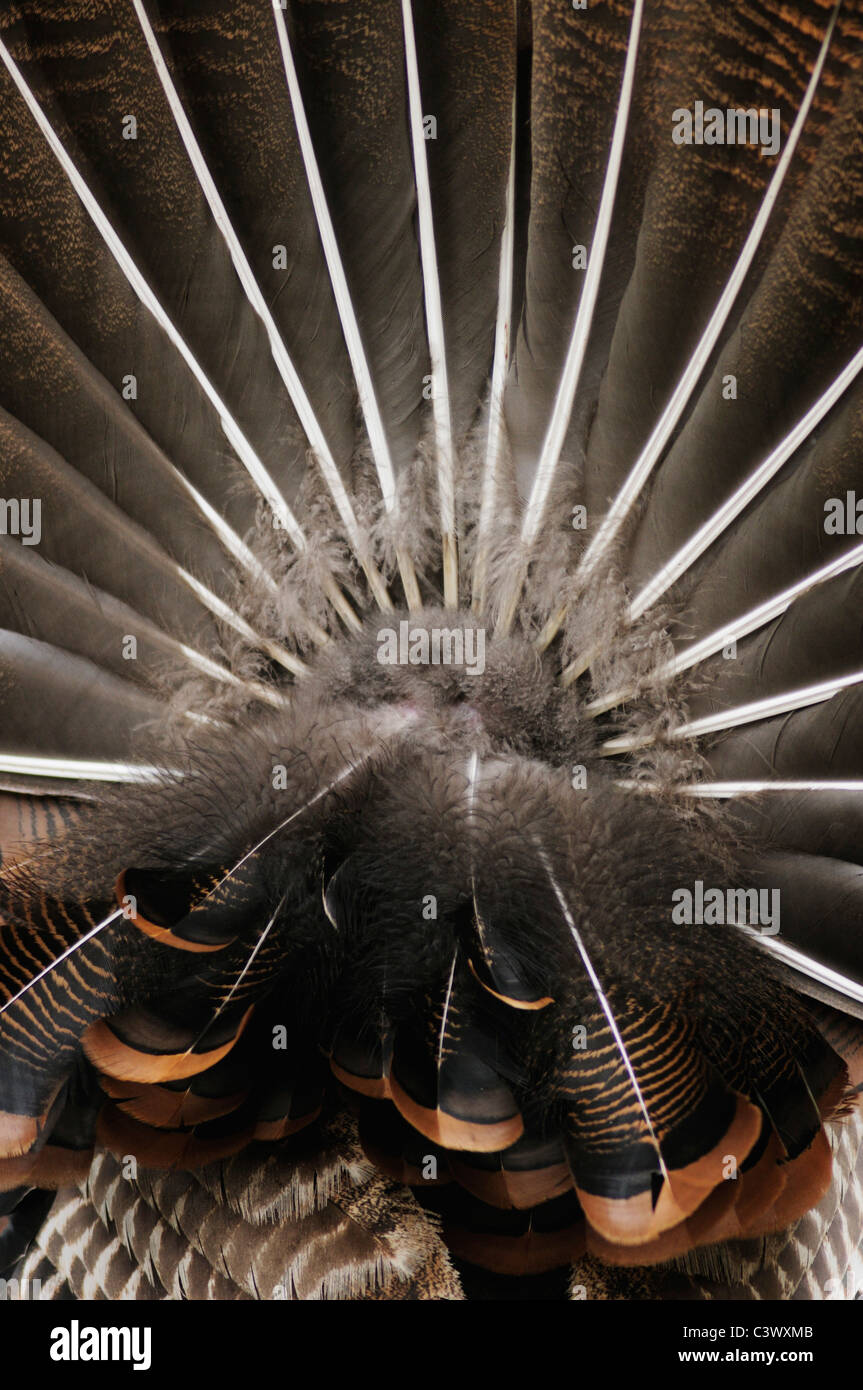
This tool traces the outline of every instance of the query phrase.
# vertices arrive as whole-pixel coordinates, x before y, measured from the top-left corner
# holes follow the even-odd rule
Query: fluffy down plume
[[[859,618],[863,553],[863,2],[564,0],[131,0],[21,0],[0,16],[0,871],[0,1274],[16,1271],[55,1298],[334,1299],[824,1297],[813,1257],[858,1278],[863,1162],[856,1099],[863,1077],[863,651]]]

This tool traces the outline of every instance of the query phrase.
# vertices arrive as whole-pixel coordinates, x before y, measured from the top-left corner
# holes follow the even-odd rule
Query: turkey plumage
[[[859,0],[735,0],[718,11],[703,0],[177,0],[18,0],[0,11],[0,322],[6,346],[0,365],[0,910],[0,1264],[52,1297],[137,1299],[604,1297],[824,1297],[860,1273],[863,1049],[863,672],[861,668],[863,216],[863,9]]]

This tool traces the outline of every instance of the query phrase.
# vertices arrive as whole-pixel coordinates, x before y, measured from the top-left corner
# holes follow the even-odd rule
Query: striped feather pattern
[[[84,1189],[60,1192],[35,1248],[21,1267],[19,1281],[42,1277],[47,1260],[77,1298],[262,1299],[369,1298],[373,1299],[462,1298],[459,1282],[435,1228],[406,1191],[380,1178],[362,1157],[350,1127],[342,1122],[331,1136],[341,1176],[319,1188],[310,1173],[299,1207],[286,1211],[281,1190],[276,1211],[260,1207],[260,1176],[256,1166],[248,1186],[237,1187],[236,1204],[255,1214],[252,1223],[231,1211],[191,1175],[146,1175],[130,1181],[110,1154],[98,1154]],[[228,1167],[227,1183],[236,1185],[239,1174]],[[277,1150],[268,1156],[272,1164],[285,1162]]]

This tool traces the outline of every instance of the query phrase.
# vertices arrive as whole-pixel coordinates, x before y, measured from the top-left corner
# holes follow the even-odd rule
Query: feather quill
[[[365,572],[373,595],[381,608],[392,608],[381,577],[367,553],[363,544],[354,510],[321,426],[268,306],[205,160],[148,17],[142,0],[131,0],[157,74],[195,174],[214,219],[222,235],[249,303],[265,327],[273,359],[312,448],[313,454],[335,504],[350,543]]]
[[[675,784],[672,789],[675,794],[690,798],[708,800],[727,800],[741,798],[759,797],[763,793],[798,793],[823,792],[828,794],[846,792],[863,793],[863,780],[826,780],[742,779],[738,780],[723,780]],[[664,784],[648,780],[622,778],[614,780],[617,787],[628,792],[654,795],[666,793],[669,788]]]
[[[183,1055],[188,1057],[197,1049],[237,992],[268,937],[285,903],[287,894],[283,894],[269,919],[260,933],[248,957],[230,988],[215,1010],[204,1028],[189,1045]]]
[[[643,12],[643,0],[635,0],[611,145],[583,288],[557,394],[543,443],[520,532],[521,557],[507,587],[496,629],[497,635],[507,635],[511,629],[525,577],[530,553],[542,526],[568,426],[585,356],[606,255],[630,109]]]
[[[651,1140],[655,1147],[662,1177],[668,1182],[669,1175],[662,1156],[661,1149],[631,1058],[619,1028],[611,1005],[598,977],[560,885],[555,875],[547,855],[541,845],[537,845],[537,851],[565,921],[569,929],[595,994],[608,1023],[611,1033],[622,1060]]]
[[[829,20],[804,96],[765,194],[737,261],[725,285],[708,323],[681,377],[640,455],[585,552],[576,571],[577,578],[586,580],[607,553],[672,435],[715,347],[760,244],[810,109],[824,67],[842,0],[837,1]]]
[[[660,672],[660,678],[673,678],[685,670],[719,651],[730,642],[739,640],[767,624],[787,610],[791,603],[808,591],[850,569],[863,564],[863,542],[828,564],[811,573],[696,643],[690,645]]]
[[[337,242],[309,127],[283,8],[278,0],[274,0],[274,13],[278,37],[302,155],[323,248],[345,340],[358,389],[359,396],[385,509],[397,531],[399,519],[395,472],[370,370]],[[396,544],[397,561],[409,608],[413,611],[420,607],[421,599],[412,558],[404,547]],[[375,594],[382,609],[392,606],[388,598]]]
[[[0,561],[9,583],[10,573],[19,575],[22,588],[29,582],[36,593],[42,592],[44,603],[50,604],[51,614],[62,613],[86,632],[89,618],[98,609],[98,619],[106,619],[122,633],[133,625],[137,637],[181,660],[212,680],[240,691],[245,689],[252,697],[276,708],[284,708],[287,697],[275,687],[256,680],[244,680],[209,656],[167,632],[155,622],[135,611],[127,604],[56,564],[47,565],[22,546],[13,546],[0,537]],[[41,619],[35,610],[26,620],[30,633],[41,632]],[[40,581],[44,587],[36,588]]]
[[[698,797],[730,797],[745,796],[767,792],[803,792],[816,791],[835,792],[840,791],[863,792],[863,781],[855,780],[788,780],[776,779],[768,780],[710,782],[679,786],[676,790],[683,794]]]
[[[835,970],[812,957],[777,936],[765,936],[758,929],[738,924],[738,929],[746,934],[767,954],[799,974],[829,988],[859,1004],[863,1004],[863,984]]]
[[[89,186],[61,141],[4,42],[0,38],[0,58],[54,155],[105,243],[134,292],[168,337],[206,395],[219,418],[223,432],[260,492],[289,536],[296,550],[301,554],[308,548],[305,534],[283,495],[236,420],[119,237]],[[323,581],[326,595],[347,626],[357,628],[359,622],[349,603],[331,575]]]
[[[854,380],[863,368],[863,347],[851,359],[826,390],[780,443],[713,515],[644,587],[631,603],[629,614],[631,621],[635,621],[663,594],[734,521],[807,438]]]
[[[411,0],[402,0],[402,9],[411,134],[417,195],[420,251],[423,276],[427,333],[431,367],[431,381],[442,548],[444,605],[448,608],[457,608],[459,600],[459,570],[456,522],[454,452],[444,334],[442,299],[435,244],[434,225],[423,121],[418,63]]]
[[[476,545],[472,586],[472,605],[475,613],[481,614],[485,607],[488,563],[488,537],[497,506],[505,431],[503,403],[511,348],[515,232],[516,118],[516,95],[514,90],[513,97],[510,164],[506,191],[505,218],[501,239],[497,313],[489,405],[488,426],[480,510],[477,526]]]
[[[17,993],[13,995],[0,1006],[0,1017],[3,1014],[39,983],[88,942],[123,915],[123,908],[118,907],[107,917],[86,932],[28,981]]]
[[[397,716],[388,733],[381,733],[374,744],[358,757],[345,763],[341,770],[301,806],[289,814],[247,851],[230,869],[225,872],[204,897],[203,902],[215,893],[272,839],[334,790],[348,778],[367,764],[375,755],[388,737],[397,737],[417,719],[417,713],[410,710]]]
[[[136,784],[157,782],[165,776],[166,769],[154,765],[45,757],[4,753],[0,752],[0,772],[15,776],[25,776],[74,781]],[[172,772],[171,776],[179,776],[178,772]]]
[[[436,1052],[436,1065],[439,1073],[442,1063],[446,1040],[447,1026],[452,998],[455,974],[458,956],[458,947],[456,946],[454,952],[441,1014],[441,1019]]]
[[[683,724],[674,730],[673,737],[682,738],[699,736],[786,713],[828,700],[843,690],[863,682],[863,669],[849,674],[728,709]]]
[[[308,668],[302,660],[279,643],[258,633],[228,604],[176,562],[169,560],[176,575],[201,601],[213,614],[231,627],[253,647],[262,650],[275,661],[297,677],[304,675]],[[183,476],[178,470],[174,471],[186,487],[207,520],[211,521],[218,537],[255,580],[264,584],[273,596],[278,592],[278,587],[270,575],[266,573],[247,547],[212,507]],[[318,641],[324,639],[327,634],[319,633]]]
[[[693,738],[734,728],[744,724],[768,719],[825,702],[843,690],[863,682],[863,671],[857,671],[846,675],[717,712],[679,725],[668,736],[674,740]],[[604,741],[600,750],[603,755],[614,755],[634,751],[651,745],[657,740],[653,734],[640,735],[624,735]]]
[[[270,841],[337,787],[362,766],[373,756],[374,750],[369,750],[358,759],[345,765],[336,776],[321,788],[300,807],[289,814],[247,851],[242,856],[234,865],[223,874],[204,897],[203,901],[212,896]],[[66,959],[105,928],[124,914],[124,908],[118,907],[114,912],[87,932],[36,975],[15,995],[0,1006],[0,1015]],[[26,761],[3,758],[0,762],[0,771],[8,761]],[[81,765],[93,769],[101,765],[95,764]],[[60,760],[41,760],[45,765]],[[136,780],[151,780],[139,776]]]
[[[259,648],[293,674],[299,677],[307,673],[308,667],[299,657],[271,639],[260,636],[231,606],[222,600],[186,570],[177,565],[175,570],[179,578],[198,596],[208,609],[248,641],[253,648]],[[320,634],[320,639],[324,638],[327,634]]]
[[[796,599],[817,586],[863,563],[863,542],[837,558],[724,625],[697,642],[689,644],[671,661],[661,666],[655,673],[656,682],[671,681],[684,671],[722,650],[725,646],[754,632],[785,612]],[[619,689],[586,705],[584,713],[592,717],[608,711],[632,698],[637,693],[634,686]]]

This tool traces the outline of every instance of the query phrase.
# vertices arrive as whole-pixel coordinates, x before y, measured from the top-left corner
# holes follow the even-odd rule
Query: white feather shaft
[[[506,589],[496,630],[500,636],[510,631],[526,574],[529,556],[543,523],[569,423],[586,353],[607,250],[629,116],[643,12],[643,0],[635,0],[611,145],[585,278],[560,382],[541,450],[528,503],[523,517],[520,537],[522,554]],[[539,642],[541,650],[555,634],[547,628]]]
[[[363,547],[354,510],[329,447],[326,437],[262,292],[196,138],[141,0],[132,0],[133,5],[155,68],[191,164],[214,219],[224,240],[249,303],[265,327],[274,361],[311,446],[321,472],[335,504],[349,540],[357,555],[362,558]]]
[[[719,651],[725,646],[750,634],[782,614],[799,597],[818,585],[836,577],[842,573],[863,563],[863,542],[833,561],[808,575],[699,641],[686,647],[676,658],[659,672],[659,679],[671,678]]]
[[[184,643],[176,642],[162,633],[162,640],[186,659],[190,665],[212,679],[239,689],[247,690],[254,698],[275,708],[284,708],[290,703],[287,695],[273,687],[256,680],[241,679],[229,670],[205,655]]]
[[[397,738],[418,719],[418,712],[409,710],[396,713],[378,736],[374,746],[369,748],[355,759],[347,761],[340,771],[326,784],[317,791],[301,806],[293,811],[258,841],[225,873],[205,896],[209,897],[226,881],[239,871],[260,849],[312,807],[328,795],[372,759],[388,739]]]
[[[577,573],[581,578],[591,573],[612,543],[669,441],[712,354],[738,293],[749,271],[775,204],[814,97],[827,55],[841,1],[839,0],[832,13],[802,101],[771,179],[740,254],[703,333],[658,421],[622,487],[582,557]]]
[[[863,781],[859,780],[776,780],[729,781],[679,786],[676,790],[685,795],[710,799],[718,798],[741,797],[769,792],[803,793],[814,792],[842,792],[863,793]]]
[[[166,459],[165,461],[177,481],[183,488],[214,532],[225,549],[255,581],[261,583],[273,594],[278,593],[278,586],[272,577],[263,567],[250,549],[219,512],[175,465]]]
[[[635,621],[714,543],[784,465],[836,403],[863,368],[863,348],[861,348],[791,431],[714,514],[701,526],[633,600],[630,609],[630,620]]]
[[[467,768],[467,783],[468,817],[472,823],[474,817],[477,787],[480,765],[478,752],[474,751],[468,761]]]
[[[129,257],[49,123],[1,39],[0,56],[46,140],[100,233],[138,296],[185,356],[177,334],[143,277]],[[165,459],[167,465],[215,532],[227,551],[258,581],[274,592],[276,588],[275,582],[265,571],[249,549],[219,513],[175,465]],[[207,607],[259,646],[263,646],[273,658],[295,674],[302,674],[306,669],[303,663],[277,644],[260,638],[208,589],[177,565],[176,571]]]
[[[496,328],[489,406],[488,431],[483,473],[480,513],[477,526],[476,549],[473,578],[473,608],[479,614],[485,607],[488,558],[488,536],[496,514],[504,445],[504,395],[511,350],[511,330],[514,260],[516,145],[516,93],[514,88],[511,119],[511,146],[505,205],[505,219],[501,237]]]
[[[325,257],[348,351],[357,384],[360,402],[368,433],[385,508],[390,514],[397,505],[395,472],[370,370],[330,214],[307,117],[283,9],[278,0],[274,0],[274,13],[280,48],[302,156]]]
[[[59,566],[51,566],[56,580],[71,601],[82,606],[90,606],[95,602],[98,611],[121,632],[132,629],[137,637],[148,641],[156,648],[169,653],[174,659],[179,658],[211,679],[238,689],[246,689],[257,698],[276,707],[283,707],[287,698],[274,688],[257,681],[243,680],[217,661],[175,637],[110,593],[95,588],[87,581]],[[0,564],[5,543],[0,538]]]
[[[254,853],[306,810],[335,788],[372,755],[368,753],[356,762],[348,765],[329,783],[311,798],[305,805],[294,812],[270,832],[250,850],[221,879],[220,884],[235,874]],[[49,966],[39,972],[19,991],[0,1007],[0,1015],[9,1008],[65,960],[113,922],[123,915],[123,909],[118,907],[114,912],[90,930],[53,960]],[[8,760],[0,758],[0,771]],[[206,896],[216,891],[218,884]],[[152,780],[149,778],[138,778],[134,780]],[[89,764],[93,769],[97,764]],[[97,780],[116,780],[103,778]],[[103,763],[103,767],[112,766]],[[58,775],[47,773],[43,775]]]
[[[863,794],[863,780],[743,780],[676,784],[673,788],[674,793],[698,799],[724,799],[753,796],[773,792],[796,793],[825,792],[832,793],[850,792]],[[668,790],[664,784],[636,779],[617,779],[614,784],[623,790],[651,794],[661,794]]]
[[[31,776],[49,779],[80,781],[127,783],[131,784],[157,782],[168,773],[167,769],[152,765],[93,760],[85,760],[10,754],[0,752],[0,772],[18,776]],[[171,772],[170,776],[178,776],[178,772]]]
[[[381,577],[369,557],[361,535],[354,510],[320,423],[278,329],[200,149],[141,1],[132,1],[158,75],[192,166],[214,219],[222,235],[249,303],[264,325],[274,361],[311,446],[314,457],[334,502],[349,541],[367,576],[372,593],[382,609],[392,607]],[[350,626],[356,627],[352,612],[340,597],[336,598],[328,591],[338,611]],[[299,550],[304,546],[287,523],[287,513],[277,512]]]
[[[436,1063],[439,1071],[441,1066],[446,1042],[446,1032],[453,992],[455,971],[458,955],[458,947],[456,947],[453,956],[441,1018],[436,1055]]]
[[[397,529],[399,524],[399,505],[395,471],[371,373],[336,237],[309,127],[285,19],[279,0],[273,0],[277,32],[301,151],[322,245],[357,388],[385,510]],[[396,548],[397,561],[409,609],[415,612],[422,604],[412,557],[403,546]],[[382,582],[376,572],[369,579],[381,608],[392,608],[389,596],[381,593]]]
[[[13,995],[0,1006],[0,1016],[32,989],[36,985],[50,974],[67,959],[111,924],[123,915],[123,909],[118,907],[114,912],[90,929],[71,945],[62,952],[46,967],[29,980],[23,988]]]
[[[767,937],[754,928],[738,924],[738,929],[744,932],[766,953],[797,972],[859,1003],[863,1003],[863,984],[835,970],[791,945],[777,936]]]
[[[643,10],[643,0],[635,0],[611,145],[581,296],[558,390],[544,439],[531,492],[522,522],[521,541],[525,547],[533,546],[541,527],[568,426],[586,352],[607,250],[632,97]]]
[[[649,1134],[657,1152],[660,1170],[667,1181],[669,1177],[662,1155],[659,1140],[653,1126],[641,1087],[611,1005],[593,966],[588,952],[565,897],[543,848],[538,847],[538,852],[560,908],[606,1019],[630,1081]]]
[[[205,1027],[184,1052],[183,1056],[189,1056],[201,1043],[237,992],[266,941],[285,903],[286,893],[280,899],[274,911],[261,932],[244,965],[224,998],[215,1010]]]
[[[672,737],[679,738],[694,737],[787,713],[825,701],[844,690],[863,681],[863,669],[834,679],[762,699],[689,722],[678,727]]]
[[[673,739],[694,738],[789,713],[826,701],[846,689],[863,682],[863,669],[834,679],[793,690],[725,710],[677,726],[669,735]],[[633,751],[649,746],[656,741],[653,735],[623,735],[604,742],[600,748],[604,756]]]
[[[411,0],[402,0],[402,9],[411,135],[416,185],[420,252],[423,277],[427,333],[431,367],[431,383],[440,515],[443,549],[444,602],[447,607],[458,607],[458,562],[456,537],[455,469],[441,290],[435,243],[433,216],[414,26]]]
[[[261,493],[290,536],[296,548],[303,551],[306,544],[303,531],[274,481],[235,419],[112,226],[85,180],[59,138],[4,42],[0,39],[0,57],[54,155],[105,243],[134,292],[182,357],[218,415],[224,433]]]
[[[863,563],[863,542],[828,564],[810,573],[754,608],[737,617],[699,641],[688,645],[671,661],[658,668],[650,680],[658,683],[667,682],[694,665],[714,655],[725,647],[757,630],[785,612],[793,601],[813,588]],[[593,717],[610,710],[637,695],[636,687],[620,688],[585,705],[585,714]]]
[[[305,675],[308,668],[302,660],[279,644],[261,636],[224,601],[216,595],[182,567],[176,565],[175,570],[177,575],[212,613],[223,621],[251,644],[269,655],[277,662],[297,676]],[[319,633],[316,640],[322,640]]]

